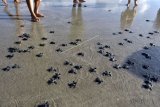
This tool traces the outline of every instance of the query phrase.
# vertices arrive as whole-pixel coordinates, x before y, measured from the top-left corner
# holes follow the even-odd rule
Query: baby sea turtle
[[[104,48],[110,48],[110,46],[109,45],[105,45]]]
[[[101,46],[97,49],[104,50],[104,47]]]
[[[65,61],[64,64],[65,65],[69,65],[71,63],[69,61]]]
[[[59,46],[63,46],[64,47],[68,45],[66,44],[62,44]]]
[[[60,75],[60,73],[56,73],[51,77],[55,80],[59,80],[60,78],[61,73]]]
[[[148,80],[144,80],[144,83],[150,86],[152,86],[152,83]]]
[[[55,68],[51,67],[46,70],[49,72],[56,72],[57,70]]]
[[[55,42],[51,41],[50,44],[55,44]]]
[[[128,60],[125,62],[129,65],[134,65],[134,62],[130,61],[132,60]]]
[[[49,103],[48,102],[47,100],[45,103],[39,104],[38,103],[37,107],[50,107]]]
[[[79,56],[82,56],[83,58],[84,54],[85,53],[80,52],[76,54]]]
[[[143,35],[141,34],[138,35],[141,37],[143,37]]]
[[[118,64],[115,64],[113,67],[113,68],[118,69],[122,68],[122,66]]]
[[[126,29],[124,31],[128,32],[130,30]]]
[[[17,41],[15,42],[13,43],[15,44],[21,44],[21,41]]]
[[[127,41],[129,40],[126,38],[122,40]]]
[[[52,83],[57,84],[57,81],[52,78],[50,78],[47,82],[48,85],[51,85]]]
[[[9,49],[8,47],[8,52],[10,53],[14,53],[18,51],[19,49],[18,48],[14,48],[10,47]]]
[[[29,40],[26,38],[21,39],[24,41],[25,41]]]
[[[83,67],[80,65],[76,65],[73,67],[77,70],[79,70]]]
[[[19,50],[16,52],[20,53],[23,53],[23,50]]]
[[[149,48],[150,47],[144,46],[143,49],[148,50]]]
[[[107,52],[103,55],[107,57],[111,57],[113,55],[109,52]]]
[[[65,60],[64,65],[68,65],[73,66],[73,63],[69,62],[70,61],[66,61]]]
[[[110,56],[109,61],[116,62],[117,60],[116,61],[115,57],[111,57]]]
[[[152,35],[155,33],[150,32],[147,34]]]
[[[50,33],[55,33],[55,31],[50,31]]]
[[[47,38],[46,37],[42,37],[41,40],[47,40]]]
[[[112,35],[118,35],[116,33],[112,33]]]
[[[141,55],[145,57],[147,59],[151,59],[151,56],[150,55],[146,53],[142,53]]]
[[[69,21],[66,23],[71,24],[71,22]]]
[[[134,33],[131,31],[129,31],[129,33]]]
[[[124,34],[122,32],[118,32],[118,34]]]
[[[68,83],[69,88],[76,88],[77,82],[73,81],[70,83]]]
[[[25,33],[21,35],[20,34],[19,38],[30,38],[30,34]]]
[[[102,50],[97,51],[98,53],[103,54],[104,51]]]
[[[22,36],[26,38],[30,38],[30,34],[24,33]]]
[[[160,33],[158,31],[154,31],[154,33]]]
[[[68,43],[71,45],[78,45],[77,42],[72,42]]]
[[[152,38],[148,36],[145,38],[149,39]]]
[[[77,74],[77,72],[73,69],[71,69],[67,72],[73,74]]]
[[[111,77],[111,75],[112,77],[111,72],[105,71],[102,73],[102,76],[107,76]]]
[[[142,88],[147,89],[151,91],[152,91],[152,89],[150,85],[148,84],[144,84],[143,83]]]
[[[126,41],[129,43],[134,43],[130,40]]]
[[[10,54],[12,55],[7,55],[6,58],[10,59],[14,57],[14,54]]]
[[[22,50],[23,53],[30,52],[28,49],[24,49],[26,50]]]
[[[1,69],[4,71],[10,71],[11,67],[9,66],[6,67]]]
[[[28,49],[34,49],[36,47],[32,46],[29,46]]]
[[[98,77],[93,81],[97,83],[98,84],[100,84],[104,81]]]
[[[53,78],[51,78],[47,81],[48,85],[53,84],[51,83],[57,84],[57,80],[61,79],[60,78],[61,73],[60,75],[60,73],[56,73],[51,77]]]
[[[95,68],[90,67],[89,70],[90,73],[95,72],[96,72],[96,69],[98,68],[94,67]]]
[[[77,42],[81,42],[83,40],[79,39],[74,40]]]
[[[119,43],[117,44],[123,46],[125,44],[123,43]]]
[[[149,66],[147,65],[142,65],[142,68],[148,70]]]
[[[12,69],[20,68],[20,66],[16,64],[15,63],[12,67]]]
[[[157,78],[153,76],[150,78],[150,81],[154,82],[158,82],[158,78]]]
[[[155,44],[153,43],[148,44],[151,46],[155,46]]]
[[[43,53],[40,53],[35,56],[39,57],[42,57],[43,55]]]
[[[62,52],[64,51],[60,48],[56,49],[56,52]]]
[[[146,22],[150,22],[151,21],[147,19]]]
[[[129,69],[130,67],[126,64],[125,64],[121,67],[124,69]]]
[[[42,47],[46,45],[42,43],[40,44],[38,45]]]
[[[103,45],[99,42],[97,42],[97,45]]]

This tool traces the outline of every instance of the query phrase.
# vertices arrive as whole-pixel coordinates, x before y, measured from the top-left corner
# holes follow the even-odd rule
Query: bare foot
[[[74,5],[75,4],[80,3],[76,0],[73,0]]]
[[[76,7],[76,4],[74,2],[73,7]]]
[[[36,16],[39,17],[44,17],[44,15],[39,13],[37,13]]]

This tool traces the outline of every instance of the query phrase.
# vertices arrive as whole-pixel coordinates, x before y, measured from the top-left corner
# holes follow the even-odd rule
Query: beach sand
[[[30,22],[30,15],[24,0],[20,5],[16,6],[10,1],[8,7],[0,6],[0,69],[0,107],[36,107],[37,105],[48,101],[51,107],[159,107],[160,103],[160,56],[160,32],[160,13],[159,9],[160,7],[159,0],[139,0],[139,6],[134,9],[132,3],[129,9],[125,6],[126,2],[125,0],[90,0],[81,7],[77,8],[72,7],[72,3],[71,0],[42,0],[41,12],[46,16],[37,23]],[[142,87],[145,79],[144,75],[149,75],[159,79],[156,81],[151,81],[152,87],[151,85],[152,90]],[[123,65],[128,59],[135,63],[128,69],[119,68],[115,69],[113,66],[117,64]],[[47,81],[57,72],[61,74],[57,84],[49,84],[48,86]],[[25,50],[30,46],[34,46],[36,48],[28,50],[31,52],[8,52],[8,48],[12,47]],[[75,70],[77,74],[68,73],[69,70],[76,65],[81,65],[83,69]],[[8,72],[2,69],[8,66],[12,67],[15,63],[21,67],[19,68],[11,68]],[[29,34],[31,36],[26,41],[19,37],[25,33]],[[77,82],[76,88],[71,88],[67,85],[73,81]],[[98,77],[104,81],[101,84],[97,84],[94,80]],[[105,71],[111,72],[111,76],[104,76],[101,74]],[[96,72],[89,72],[89,67],[97,67]],[[56,72],[48,72],[47,69],[51,67],[56,68]],[[77,39],[81,39],[76,45],[71,45],[70,42],[73,42]],[[109,57],[104,56],[105,51],[114,54]],[[74,65],[64,65],[65,60],[70,62]],[[44,53],[42,57],[37,57],[35,56],[40,53]],[[76,56],[80,52],[84,53],[84,56]],[[58,48],[62,49],[62,52],[56,52]],[[148,50],[144,49],[144,45],[150,48]],[[141,55],[143,53],[147,53],[148,57]],[[7,55],[11,55],[14,54],[14,57],[6,57]],[[103,54],[96,52],[102,50]],[[63,44],[67,44],[67,46],[60,46]],[[55,44],[50,44],[50,42],[55,42]],[[108,45],[111,48],[107,48]],[[117,61],[111,61],[115,59]]]

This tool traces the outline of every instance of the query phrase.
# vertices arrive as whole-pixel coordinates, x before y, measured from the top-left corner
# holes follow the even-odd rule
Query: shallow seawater
[[[72,0],[46,0],[42,1],[40,10],[45,16],[40,22],[34,23],[30,21],[30,15],[24,0],[20,5],[14,5],[12,1],[10,0],[8,7],[0,6],[0,72],[0,107],[34,107],[47,101],[53,107],[129,107],[159,107],[160,91],[160,70],[159,66],[160,60],[159,55],[160,57],[160,7],[159,0],[138,0],[138,7],[134,7],[133,0],[129,8],[124,5],[128,2],[125,0],[89,0],[80,7],[72,7]],[[56,83],[48,84],[48,82],[51,78],[55,78]],[[120,68],[127,62],[129,66],[129,69]],[[148,84],[151,89],[145,89],[144,84]],[[75,82],[77,83],[74,89],[74,84],[68,85]],[[62,75],[55,76],[57,73]],[[26,37],[28,33],[30,37]],[[66,60],[69,64],[65,64]],[[130,60],[131,62],[126,61]]]

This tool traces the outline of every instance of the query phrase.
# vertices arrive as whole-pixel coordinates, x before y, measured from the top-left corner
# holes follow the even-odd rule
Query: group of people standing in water
[[[39,12],[39,7],[41,3],[41,0],[26,0],[27,5],[31,15],[31,20],[34,22],[38,22],[40,19],[40,17],[44,17],[44,15]],[[76,7],[77,5],[80,6],[82,6],[80,5],[86,1],[83,0],[73,0],[73,7]],[[2,0],[2,1],[7,7],[7,0]],[[20,3],[20,0],[14,0],[15,3]],[[128,0],[127,6],[129,6],[131,1],[132,0]],[[137,0],[134,0],[134,5],[137,6]]]

